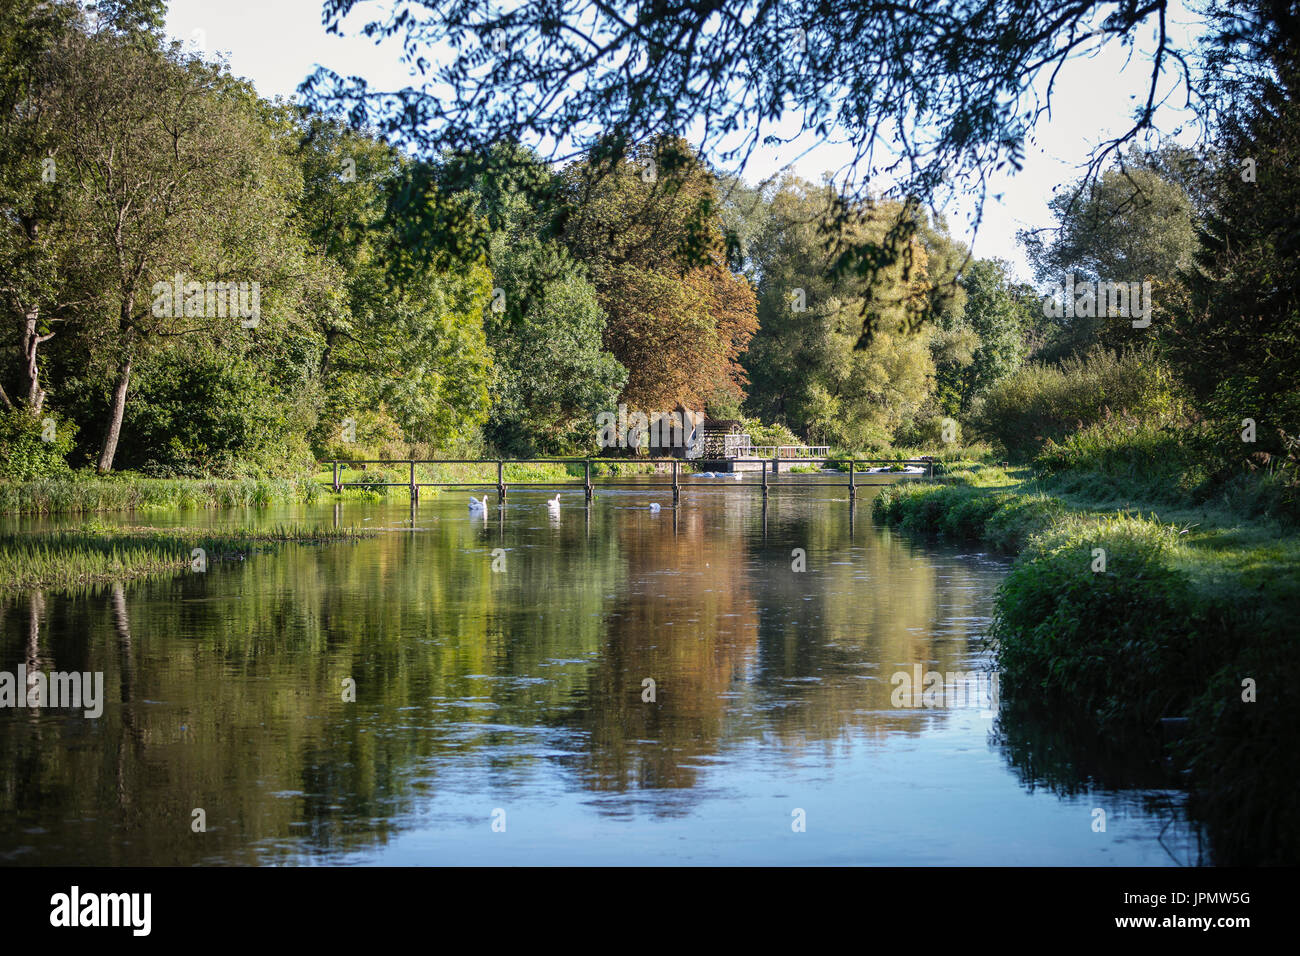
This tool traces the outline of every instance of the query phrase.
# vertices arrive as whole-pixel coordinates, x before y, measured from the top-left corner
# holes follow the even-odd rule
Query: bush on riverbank
[[[1048,440],[1060,441],[1074,431],[1100,421],[1113,414],[1124,412],[1152,420],[1165,419],[1176,412],[1180,403],[1172,374],[1148,351],[1131,351],[1119,354],[1098,348],[1081,357],[1064,360],[1060,365],[1029,365],[995,384],[973,408],[971,422],[979,432],[1002,446],[1012,457],[1030,459]]]
[[[1161,716],[1182,716],[1195,695],[1213,673],[1187,575],[1169,562],[1178,531],[1148,519],[1121,517],[1100,520],[1071,517],[1030,539],[999,591],[996,618],[992,629],[999,669],[1009,699],[1021,699],[1033,705],[1086,717],[1104,732],[1127,727],[1154,731]]]
[[[880,521],[922,534],[940,534],[960,540],[982,540],[1000,550],[1011,552],[1019,550],[1033,535],[1044,532],[1065,510],[1055,499],[1037,495],[1024,495],[959,484],[941,486],[904,485],[883,490],[873,501],[873,515]]]
[[[1147,501],[1186,501],[1206,480],[1205,470],[1198,464],[1196,451],[1184,440],[1192,424],[1179,416],[1141,418],[1126,413],[1118,415],[1105,414],[1102,419],[1057,440],[1049,439],[1033,461],[1040,475],[1082,493],[1090,490],[1122,494]]]
[[[1221,460],[1217,466],[1205,437],[1210,428],[1179,413],[1141,420],[1126,414],[1110,415],[1057,441],[1049,440],[1033,461],[1044,486],[1057,493],[1108,502],[1127,500],[1184,505],[1209,503],[1248,520],[1273,519],[1294,524],[1300,521],[1300,508],[1295,470],[1287,461],[1275,461],[1272,466],[1226,474]]]
[[[0,412],[0,479],[16,481],[63,477],[72,473],[65,459],[72,449],[76,426],[68,422],[60,422],[50,415],[35,419],[23,409],[11,409]]]

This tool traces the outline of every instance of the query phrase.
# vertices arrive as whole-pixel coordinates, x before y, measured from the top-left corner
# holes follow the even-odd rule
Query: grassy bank
[[[873,512],[879,520],[918,533],[980,541],[1018,556],[998,595],[992,636],[1005,699],[1067,720],[1081,721],[1109,739],[1160,752],[1161,718],[1186,718],[1185,732],[1172,750],[1187,774],[1194,810],[1208,824],[1219,862],[1294,860],[1300,851],[1300,811],[1279,768],[1291,759],[1300,722],[1300,548],[1293,529],[1269,520],[1251,519],[1221,502],[1155,504],[1138,501],[1094,477],[1069,474],[1033,479],[1028,472],[993,468],[957,472],[953,483],[943,486],[889,488],[876,499]]]
[[[324,529],[282,526],[268,529],[239,528],[217,532],[207,529],[108,528],[99,526],[63,531],[0,535],[0,591],[42,588],[62,588],[195,570],[195,549],[202,549],[202,561],[209,564],[225,560],[243,560],[255,546],[289,542],[320,543],[361,537],[364,533],[351,529]]]
[[[66,514],[126,511],[177,510],[262,506],[278,502],[309,500],[327,490],[305,480],[279,479],[153,479],[126,475],[104,478],[75,477],[64,479],[44,479],[22,482],[0,481],[0,514]]]

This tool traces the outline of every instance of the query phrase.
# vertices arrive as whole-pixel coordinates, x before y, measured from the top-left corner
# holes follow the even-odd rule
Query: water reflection
[[[1160,789],[1118,791],[1129,801],[1107,835],[1089,831],[1089,788],[1039,787],[1036,765],[1048,746],[982,717],[978,710],[895,708],[890,677],[900,671],[966,672],[987,666],[979,640],[1004,565],[985,556],[925,546],[877,528],[824,489],[761,496],[745,489],[688,489],[677,509],[651,492],[564,496],[558,517],[540,494],[512,491],[507,506],[471,516],[460,494],[373,505],[358,503],[168,518],[170,524],[308,520],[388,530],[356,544],[287,547],[240,563],[213,563],[206,573],[71,594],[35,594],[4,600],[0,668],[27,657],[45,670],[103,670],[109,703],[97,722],[50,710],[0,710],[0,860],[30,863],[292,862],[310,858],[389,862],[627,862],[1178,863],[1159,842],[1167,820],[1148,798]],[[807,810],[807,832],[790,829],[793,809]],[[503,834],[490,829],[496,808],[510,821]],[[193,830],[196,809],[206,816],[206,833]]]

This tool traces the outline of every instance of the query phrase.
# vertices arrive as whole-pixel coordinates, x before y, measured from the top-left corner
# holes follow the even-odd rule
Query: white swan
[[[486,518],[486,511],[487,497],[485,494],[481,501],[471,496],[468,507],[471,514],[481,514]]]
[[[658,513],[661,509],[661,505],[658,503],[650,503],[649,508],[650,512],[654,513]]]
[[[560,511],[560,496],[558,493],[553,499],[549,499],[546,503],[549,511],[552,516],[558,516]]]

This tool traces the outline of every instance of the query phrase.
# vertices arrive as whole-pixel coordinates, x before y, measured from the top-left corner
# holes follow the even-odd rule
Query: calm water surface
[[[872,525],[867,491],[852,512],[840,489],[778,490],[768,503],[746,488],[701,481],[673,512],[669,496],[636,490],[601,493],[588,510],[580,493],[565,493],[559,519],[549,516],[541,494],[512,490],[507,508],[472,518],[462,492],[426,498],[413,515],[405,499],[109,520],[190,526],[301,521],[372,528],[380,534],[353,544],[295,545],[211,564],[208,572],[71,594],[24,595],[0,600],[0,670],[103,671],[107,702],[98,721],[65,710],[0,710],[0,862],[31,864],[366,863],[389,864],[1186,864],[1202,863],[1177,790],[1112,784],[1081,756],[1085,744],[979,706],[894,707],[894,673],[986,671],[990,663],[982,641],[1004,560],[913,540]],[[205,810],[207,832],[192,832],[194,808]],[[1106,832],[1094,832],[1095,808],[1106,811]],[[796,548],[806,553],[806,572],[792,571]],[[345,680],[355,680],[355,702],[344,701]],[[654,680],[655,701],[643,701],[645,679]],[[40,524],[12,518],[7,529]]]

